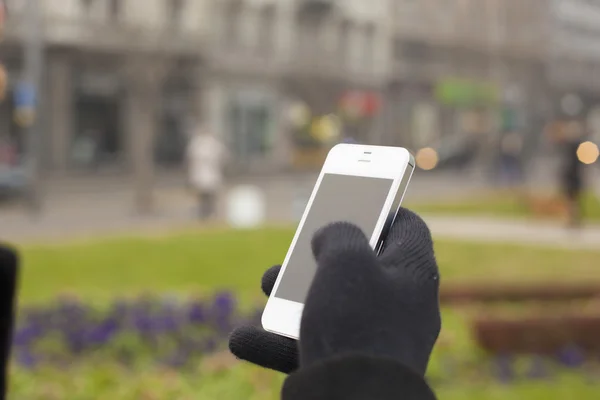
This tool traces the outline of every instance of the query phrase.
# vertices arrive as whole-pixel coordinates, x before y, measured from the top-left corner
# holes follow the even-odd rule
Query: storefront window
[[[75,94],[75,111],[76,121],[71,153],[71,159],[76,165],[85,166],[91,166],[116,162],[121,152],[123,145],[120,119],[121,113],[119,98],[119,85],[116,79],[108,75],[90,73],[80,75]]]
[[[229,123],[231,143],[236,154],[244,160],[257,159],[266,157],[270,151],[272,146],[272,125],[273,121],[272,110],[272,102],[265,97],[257,96],[242,96],[234,96],[230,103],[227,119]]]

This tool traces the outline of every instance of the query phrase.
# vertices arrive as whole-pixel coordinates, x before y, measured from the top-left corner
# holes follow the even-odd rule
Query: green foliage
[[[242,231],[186,232],[162,237],[115,238],[88,242],[41,246],[28,246],[24,248],[24,272],[21,281],[21,300],[27,303],[52,300],[59,294],[68,294],[88,300],[99,301],[111,300],[116,296],[130,297],[147,292],[173,292],[177,294],[208,294],[221,289],[234,290],[244,302],[261,301],[260,279],[265,269],[282,261],[293,234],[293,229],[273,229]],[[440,240],[436,242],[436,253],[444,282],[493,279],[518,280],[559,279],[580,280],[599,279],[596,269],[597,252],[494,244],[485,244]]]

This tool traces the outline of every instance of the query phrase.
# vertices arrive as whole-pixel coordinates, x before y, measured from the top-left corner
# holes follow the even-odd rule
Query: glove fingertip
[[[338,253],[350,250],[364,250],[371,251],[369,241],[360,228],[355,225],[348,222],[336,222],[325,226],[317,231],[314,235],[311,242],[312,251],[315,258],[318,262],[323,254],[332,253]]]
[[[263,275],[261,283],[261,288],[263,292],[266,296],[270,296],[281,269],[281,265],[275,265],[267,270]]]
[[[285,373],[289,373],[298,368],[298,359],[297,346],[294,340],[282,337],[265,331],[259,328],[251,326],[245,326],[236,329],[230,336],[229,344],[229,348],[232,354],[237,358],[270,369]]]
[[[428,242],[432,242],[430,229],[424,220],[417,214],[405,208],[400,208],[389,234],[387,241],[397,241],[404,238],[420,238],[420,240],[427,240]]]

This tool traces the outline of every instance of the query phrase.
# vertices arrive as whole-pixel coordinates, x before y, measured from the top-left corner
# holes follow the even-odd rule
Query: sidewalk
[[[434,236],[438,238],[450,238],[481,242],[498,242],[520,244],[549,246],[573,249],[587,249],[600,251],[600,226],[586,227],[580,230],[569,230],[555,222],[551,223],[526,220],[510,220],[479,217],[425,216],[424,218],[428,224]]]
[[[181,229],[196,229],[200,227],[189,212],[182,211],[178,214],[158,214],[152,217],[138,217],[131,213],[123,212],[118,216],[99,213],[93,223],[79,215],[48,217],[38,221],[21,217],[0,219],[0,239],[16,243],[58,241],[106,236],[117,234],[131,234],[140,235],[161,233]],[[470,241],[548,246],[575,249],[600,250],[600,227],[587,227],[579,231],[570,231],[557,224],[527,221],[498,219],[477,217],[429,216],[423,216],[436,238],[465,240]],[[293,226],[295,222],[289,221],[271,221],[271,224],[283,224]]]
[[[152,216],[137,216],[133,209],[133,190],[126,180],[87,183],[55,184],[46,194],[45,215],[35,220],[21,208],[0,209],[0,240],[19,242],[46,241],[56,239],[62,240],[90,236],[100,236],[129,233],[151,233],[188,227],[197,227],[195,198],[186,192],[182,179],[173,176],[156,187],[155,194],[156,211]],[[600,249],[600,227],[588,228],[579,232],[569,232],[556,223],[546,223],[523,220],[500,220],[491,218],[444,216],[425,216],[434,236],[486,242],[506,242],[558,246],[576,249]],[[308,198],[316,177],[313,173],[302,175],[287,175],[234,182],[230,185],[244,183],[259,187],[264,194],[267,212],[267,224],[284,224],[292,226],[297,222],[299,205]],[[435,198],[449,198],[466,195],[483,189],[480,183],[454,175],[424,175],[414,181],[409,188],[405,201],[410,202]]]

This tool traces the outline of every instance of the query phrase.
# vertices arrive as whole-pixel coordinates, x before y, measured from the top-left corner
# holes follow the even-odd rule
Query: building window
[[[92,11],[93,6],[95,2],[94,0],[80,0],[80,3],[82,11],[87,15],[85,16],[90,16]]]
[[[183,13],[185,6],[185,0],[165,0],[167,8],[167,21],[168,25],[172,28],[179,28],[183,21]]]
[[[234,96],[231,100],[229,107],[228,118],[230,129],[230,136],[234,145],[234,151],[239,158],[244,161],[251,161],[252,159],[261,158],[268,154],[271,148],[271,130],[272,118],[269,101],[244,101],[242,97]]]
[[[108,14],[109,12],[109,17],[113,19],[119,19],[121,15],[122,11],[122,0],[109,0],[109,7]]]
[[[365,69],[370,72],[374,64],[375,50],[376,41],[375,38],[376,30],[374,24],[369,24],[364,28],[363,47],[364,45],[363,58]]]
[[[342,63],[348,62],[350,55],[350,46],[351,22],[347,20],[343,20],[340,24],[339,31],[338,44],[339,56]]]
[[[233,0],[225,5],[223,16],[223,40],[227,47],[238,47],[241,37],[240,33],[241,21],[243,14],[243,5],[241,1],[237,0]]]
[[[276,36],[275,32],[276,14],[276,10],[275,5],[271,4],[264,7],[261,10],[259,18],[259,32],[258,45],[261,53],[265,54],[269,54],[272,50],[274,46],[274,39]]]

